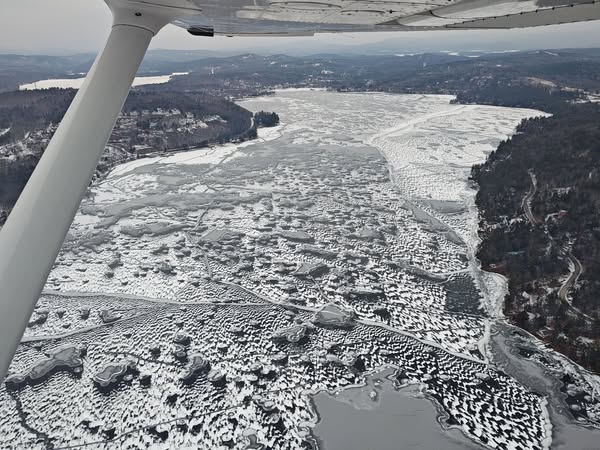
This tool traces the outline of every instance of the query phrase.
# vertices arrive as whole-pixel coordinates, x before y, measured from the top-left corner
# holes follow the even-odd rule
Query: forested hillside
[[[473,167],[472,176],[479,185],[477,200],[481,215],[480,235],[483,239],[478,255],[485,267],[505,273],[509,278],[509,291],[504,312],[518,325],[538,335],[557,349],[583,365],[600,372],[600,105],[596,104],[566,105],[552,117],[525,120],[518,128],[516,135],[501,144],[484,165]]]

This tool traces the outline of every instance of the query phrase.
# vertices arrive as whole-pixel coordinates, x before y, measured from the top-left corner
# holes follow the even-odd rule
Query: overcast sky
[[[520,30],[484,31],[457,31],[402,33],[371,33],[332,35],[321,35],[311,38],[210,38],[192,37],[184,30],[171,25],[162,30],[153,41],[151,48],[174,49],[231,50],[255,48],[273,48],[275,52],[305,48],[307,52],[322,51],[331,51],[341,47],[349,47],[382,41],[391,42],[399,52],[469,49],[520,49],[541,48],[600,47],[600,21]],[[81,52],[95,52],[99,50],[107,36],[111,20],[110,12],[102,0],[0,0],[0,53],[54,53],[65,54]]]

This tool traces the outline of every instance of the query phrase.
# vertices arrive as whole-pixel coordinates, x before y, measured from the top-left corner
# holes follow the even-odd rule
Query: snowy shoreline
[[[155,164],[175,164],[190,165],[213,164],[219,164],[229,158],[241,156],[235,153],[241,149],[259,143],[277,139],[283,126],[281,124],[275,127],[257,129],[257,138],[238,143],[229,143],[207,147],[174,151],[165,156],[160,156],[144,157],[122,163],[117,165],[107,174],[106,179],[124,175],[140,167]]]

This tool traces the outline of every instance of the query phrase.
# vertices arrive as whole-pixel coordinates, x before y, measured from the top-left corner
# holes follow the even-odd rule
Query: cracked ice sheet
[[[221,227],[231,220],[219,209],[204,208],[210,201],[197,205],[197,196],[186,198],[181,192],[204,193],[209,188],[193,166],[183,171],[182,162],[201,162],[211,168],[210,162],[220,162],[235,149],[242,154],[250,157],[271,140],[286,136],[290,145],[296,145],[300,137],[320,147],[340,145],[360,149],[366,142],[379,147],[388,160],[402,156],[405,163],[419,163],[420,152],[411,151],[411,146],[397,140],[421,126],[436,129],[439,136],[447,118],[465,117],[465,121],[454,125],[453,130],[460,129],[455,138],[473,142],[473,134],[484,136],[499,132],[497,126],[509,127],[524,111],[501,108],[483,108],[502,118],[504,113],[509,118],[495,121],[480,114],[465,114],[464,107],[449,104],[449,96],[394,96],[379,94],[342,95],[305,91],[287,91],[265,102],[282,114],[283,125],[263,133],[259,142],[208,150],[211,156],[204,149],[161,158],[152,158],[123,164],[114,169],[108,178],[92,189],[96,197],[85,206],[87,212],[97,207],[103,221],[90,230],[91,219],[77,219],[71,234],[83,241],[101,239],[105,235],[106,241],[95,248],[96,255],[89,256],[87,249],[74,249],[75,258],[64,252],[50,278],[52,288],[102,292],[119,292],[151,297],[185,298],[193,289],[189,288],[190,276],[205,269],[227,278],[230,270],[211,257],[208,266],[199,252],[193,251],[196,263],[171,250],[156,256],[153,250],[162,246],[176,246],[177,240],[189,241],[189,235],[143,233],[139,236],[122,235],[125,229],[140,228],[147,222],[177,231],[192,228],[202,215],[204,224]],[[441,323],[428,328],[420,325],[423,321],[402,308],[418,306],[444,308],[446,295],[433,285],[420,281],[412,288],[386,293],[393,323],[418,335],[443,344],[453,351],[471,351],[484,334],[483,324],[476,319],[448,317],[448,325],[457,320],[463,323],[464,335],[448,333]],[[437,238],[413,223],[403,211],[395,210],[396,219],[382,217],[382,221],[399,220],[410,234],[400,233],[386,243],[391,258],[407,260],[409,264],[431,273],[448,273],[467,269],[466,260],[456,259],[467,251],[447,240]],[[276,286],[271,287],[252,278],[240,281],[242,285],[274,298],[287,295]],[[342,293],[332,293],[331,298],[369,318],[374,318],[374,308],[349,302]],[[299,282],[304,300],[317,307],[325,303],[317,291]],[[232,210],[237,225],[248,231],[253,224],[248,212]],[[450,188],[466,190],[464,170],[462,176],[452,178]],[[105,265],[113,259],[115,252],[124,253],[116,270],[108,270]],[[448,151],[432,146],[429,153],[443,155],[449,163],[454,161]],[[159,263],[178,268],[176,277],[157,269]],[[310,211],[314,214],[335,207],[325,196],[325,203]],[[394,209],[401,201],[393,203],[384,195],[374,192],[382,202]],[[313,112],[323,107],[323,95],[332,113],[320,115]],[[71,265],[77,261],[87,265],[88,270],[73,271]],[[394,178],[401,198],[411,191],[398,185],[400,176]],[[411,285],[387,275],[383,278],[389,283]],[[261,98],[243,102],[251,110],[253,103],[260,105]],[[334,239],[326,229],[318,231],[324,239]],[[418,296],[419,286],[432,292]],[[431,170],[440,174],[440,165],[434,165]],[[262,271],[265,276],[276,276],[275,272]],[[276,190],[277,184],[262,183]],[[440,251],[431,252],[431,246],[437,246]],[[398,166],[391,163],[392,171],[396,172]],[[177,198],[180,204],[173,204],[172,198]],[[322,287],[327,289],[330,284],[326,281]],[[119,197],[111,197],[117,189]],[[437,212],[429,208],[431,215]]]

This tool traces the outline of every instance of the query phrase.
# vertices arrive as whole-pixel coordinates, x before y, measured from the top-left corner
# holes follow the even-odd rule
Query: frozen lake
[[[60,88],[65,89],[70,88],[75,89],[79,89],[83,84],[85,77],[78,78],[52,79],[40,80],[35,82],[24,84],[19,86],[19,90],[30,90],[41,89]],[[151,76],[143,76],[135,77],[132,84],[132,87],[154,84],[163,84],[169,82],[172,77],[180,75],[187,75],[189,72],[177,72],[169,75]]]
[[[14,448],[35,448],[37,436],[46,436],[56,447],[102,441],[100,448],[274,448],[308,448],[320,439],[323,450],[343,448],[387,434],[374,448],[392,448],[410,430],[416,434],[404,442],[427,448],[450,448],[547,449],[553,438],[551,422],[563,399],[562,391],[540,394],[518,370],[505,371],[511,358],[496,334],[506,280],[481,273],[472,253],[477,243],[476,191],[468,182],[471,165],[483,161],[523,118],[541,114],[534,110],[451,104],[451,96],[360,93],[345,94],[307,90],[283,90],[274,95],[241,101],[250,110],[276,111],[283,122],[276,128],[259,130],[259,140],[128,162],[91,187],[76,217],[11,368],[10,390],[0,388],[0,442]],[[596,380],[548,351],[538,342],[523,336],[519,344],[537,348],[531,360],[542,356],[555,384],[581,398],[597,389]],[[387,381],[375,389],[371,375],[388,367],[398,392]],[[59,366],[55,373],[43,374],[49,358]],[[69,365],[57,363],[60,354],[74,356]],[[587,413],[591,421],[600,408],[590,403]],[[555,379],[569,369],[569,383]],[[564,410],[560,430],[572,419]],[[370,391],[375,390],[377,401],[370,405]],[[349,433],[336,433],[344,425]]]

